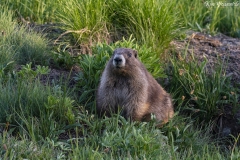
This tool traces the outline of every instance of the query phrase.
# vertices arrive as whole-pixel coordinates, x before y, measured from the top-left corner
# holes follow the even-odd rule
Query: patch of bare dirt
[[[50,68],[50,72],[46,75],[41,75],[40,79],[43,84],[51,84],[49,85],[65,83],[67,82],[68,87],[72,87],[74,86],[76,82],[75,83],[74,77],[80,70],[77,66],[73,66],[71,70],[67,70],[58,68]]]
[[[231,82],[233,86],[238,87],[240,93],[240,39],[226,36],[227,35],[220,34],[213,36],[206,34],[197,32],[189,31],[185,40],[177,41],[173,41],[172,44],[177,51],[181,52],[187,50],[187,52],[194,54],[195,58],[201,61],[206,58],[208,61],[208,65],[209,67],[213,66],[219,62],[219,58],[226,62],[226,76],[231,76],[232,78]],[[230,106],[226,106],[224,109],[225,112],[219,116],[218,121],[218,131],[216,131],[221,137],[225,137],[231,134],[236,136],[240,134],[240,97],[237,105],[237,109],[233,113],[233,108]],[[190,45],[187,47],[185,46]]]

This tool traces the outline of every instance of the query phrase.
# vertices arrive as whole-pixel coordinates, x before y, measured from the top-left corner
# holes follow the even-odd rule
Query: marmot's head
[[[121,74],[126,75],[129,73],[130,74],[134,74],[133,71],[136,70],[136,67],[139,66],[138,54],[136,50],[125,48],[119,48],[114,51],[112,56],[110,60],[110,64],[113,72],[117,74]]]

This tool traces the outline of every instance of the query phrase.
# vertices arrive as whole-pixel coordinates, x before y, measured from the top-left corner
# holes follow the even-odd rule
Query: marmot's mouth
[[[115,66],[115,68],[120,69],[124,67],[121,66]]]

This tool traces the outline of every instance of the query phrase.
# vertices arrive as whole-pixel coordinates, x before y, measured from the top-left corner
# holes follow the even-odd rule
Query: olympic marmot
[[[137,51],[132,49],[124,48],[117,48],[113,53],[113,55],[107,64],[104,70],[101,78],[99,88],[98,86],[96,105],[98,114],[101,115],[105,114],[109,116],[111,112],[112,113],[118,113],[119,109],[122,111],[122,115],[126,118],[137,121],[149,121],[151,118],[151,113],[153,113],[158,121],[162,122],[161,124],[168,122],[169,118],[172,118],[174,113],[173,108],[172,101],[170,96],[158,83],[151,75],[144,66],[139,60]]]

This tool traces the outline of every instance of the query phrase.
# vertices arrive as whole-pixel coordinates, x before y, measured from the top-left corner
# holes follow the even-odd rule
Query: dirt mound
[[[186,46],[189,42],[188,52],[192,53],[193,52],[197,59],[202,60],[206,58],[208,59],[209,65],[213,65],[218,62],[217,58],[221,58],[223,60],[227,61],[228,64],[227,69],[227,75],[231,75],[234,82],[239,83],[240,81],[240,39],[229,37],[225,35],[221,34],[215,35],[217,36],[213,36],[206,34],[197,32],[193,32],[189,31],[186,39],[182,41],[173,41],[172,43],[176,48],[177,50],[181,51],[186,49]]]
[[[189,53],[193,53],[196,59],[200,61],[204,60],[206,57],[209,66],[213,66],[220,61],[217,60],[220,58],[226,62],[226,76],[232,76],[232,84],[237,87],[240,87],[240,39],[229,37],[225,35],[220,34],[213,36],[206,34],[197,32],[189,31],[185,40],[177,41],[173,41],[171,45],[175,46],[175,50],[180,51],[180,52],[186,50],[186,47]],[[223,137],[227,136],[231,134],[236,135],[240,134],[240,98],[237,105],[238,110],[232,113],[232,106],[225,106],[224,110],[225,112],[218,117],[218,130],[214,132],[218,133],[218,135]],[[189,45],[188,48],[185,46]],[[240,88],[239,91],[240,93]]]

